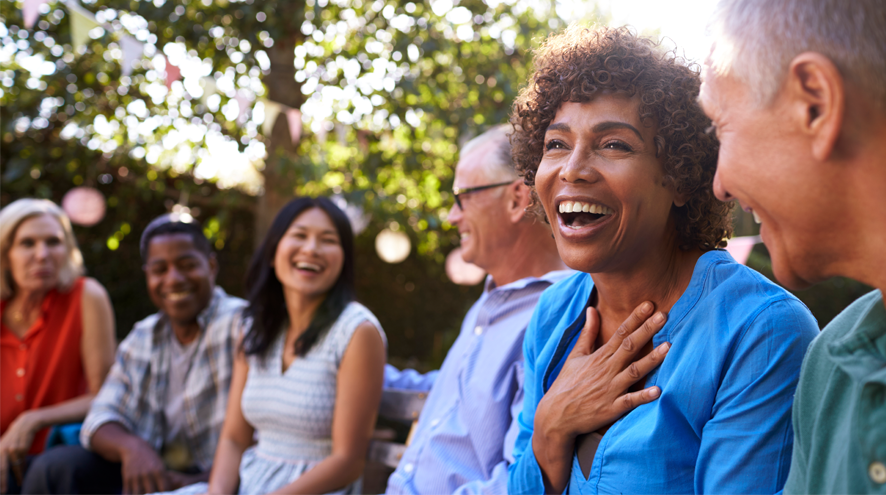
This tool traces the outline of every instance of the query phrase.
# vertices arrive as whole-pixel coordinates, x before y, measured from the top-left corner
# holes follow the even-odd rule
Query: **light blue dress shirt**
[[[576,493],[686,494],[691,493],[775,493],[783,487],[790,464],[792,448],[791,406],[804,353],[819,331],[815,319],[800,301],[753,270],[735,262],[728,253],[718,250],[705,253],[698,261],[688,287],[671,310],[666,325],[653,339],[655,346],[668,341],[672,347],[662,365],[648,376],[646,386],[658,385],[663,392],[658,400],[641,406],[615,422],[600,441],[588,478],[584,477],[575,456],[567,492]],[[590,275],[581,273],[554,286],[543,294],[525,337],[525,406],[519,418],[520,430],[514,452],[515,462],[510,466],[508,491],[513,494],[543,494],[543,478],[532,448],[534,416],[539,401],[554,381],[584,324],[584,312],[594,285]]]
[[[573,271],[554,271],[540,278],[525,278],[497,288],[491,278],[487,278],[483,294],[466,315],[459,336],[448,353],[440,372],[422,376],[411,370],[400,372],[389,366],[386,370],[385,387],[418,390],[432,388],[420,416],[412,441],[388,483],[387,494],[460,494],[479,493],[502,494],[507,493],[507,466],[513,459],[511,455],[517,430],[516,417],[522,408],[523,380],[522,346],[524,333],[540,295],[550,285],[569,276]]]

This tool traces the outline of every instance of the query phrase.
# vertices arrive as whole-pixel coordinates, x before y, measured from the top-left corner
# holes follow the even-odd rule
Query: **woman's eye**
[[[21,241],[20,244],[21,245],[25,247],[32,247],[36,244],[35,243],[33,240],[29,239],[25,239]]]
[[[51,238],[47,240],[47,245],[52,246],[57,246],[61,244],[61,239],[57,238]]]
[[[565,145],[562,141],[556,140],[551,140],[545,144],[545,150],[547,151],[555,149],[565,149]]]
[[[625,143],[621,141],[614,140],[612,141],[606,142],[603,146],[604,149],[610,149],[629,152],[634,150],[630,146]]]
[[[321,240],[326,244],[334,245],[338,245],[339,243],[338,239],[334,238],[325,238]]]

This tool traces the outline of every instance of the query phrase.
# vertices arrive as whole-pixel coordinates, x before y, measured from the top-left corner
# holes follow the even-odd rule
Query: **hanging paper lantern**
[[[762,242],[760,236],[749,236],[745,237],[739,237],[733,238],[728,241],[728,245],[725,249],[738,263],[745,264],[754,246],[758,243]]]
[[[411,243],[408,237],[404,232],[385,229],[380,232],[376,238],[375,243],[376,250],[380,258],[385,262],[394,264],[399,263],[406,259],[411,250]]]
[[[70,219],[72,223],[88,227],[97,224],[104,217],[106,210],[106,206],[105,199],[101,193],[94,188],[88,187],[77,187],[68,191],[62,199],[62,207]]]
[[[446,259],[445,268],[447,275],[453,283],[460,285],[476,285],[484,280],[486,273],[483,269],[476,265],[467,262],[463,259],[460,247],[450,252]]]

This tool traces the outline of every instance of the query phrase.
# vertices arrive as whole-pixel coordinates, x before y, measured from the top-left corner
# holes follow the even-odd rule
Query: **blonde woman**
[[[58,206],[48,200],[20,199],[0,210],[0,366],[3,385],[0,393],[0,493],[18,492],[30,457],[42,453],[50,426],[83,420],[88,410],[93,396],[99,389],[114,359],[115,337],[113,310],[106,290],[96,280],[84,277],[83,261],[68,218]]]

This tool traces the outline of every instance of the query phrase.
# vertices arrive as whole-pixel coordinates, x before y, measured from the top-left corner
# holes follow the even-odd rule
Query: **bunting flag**
[[[125,76],[129,76],[133,70],[133,63],[141,58],[143,54],[144,45],[140,42],[128,35],[123,35],[120,40],[120,44],[122,53],[122,74]]]
[[[40,6],[48,2],[48,0],[23,0],[22,9],[22,14],[25,26],[27,29],[31,29],[38,19]]]
[[[262,133],[266,136],[270,136],[275,125],[276,120],[283,108],[281,104],[263,98],[259,100],[264,104],[264,113],[265,117],[262,126]]]
[[[92,13],[81,6],[73,2],[68,2],[65,4],[71,14],[71,31],[72,45],[75,52],[79,52],[81,47],[85,47],[89,40],[89,31],[101,25]]]
[[[736,261],[741,264],[746,264],[750,254],[754,246],[762,241],[760,236],[748,236],[744,237],[736,237],[728,240],[728,246],[725,248]]]
[[[171,64],[169,60],[164,56],[166,62],[165,69],[165,83],[168,90],[171,90],[172,83],[181,79],[181,73],[180,69],[176,66]]]
[[[243,119],[247,114],[250,109],[249,100],[245,94],[238,90],[234,98],[238,105],[238,114],[237,121],[241,123],[243,122]]]
[[[299,109],[289,108],[286,111],[287,122],[288,122],[292,143],[295,144],[299,142],[302,130],[301,113]]]

